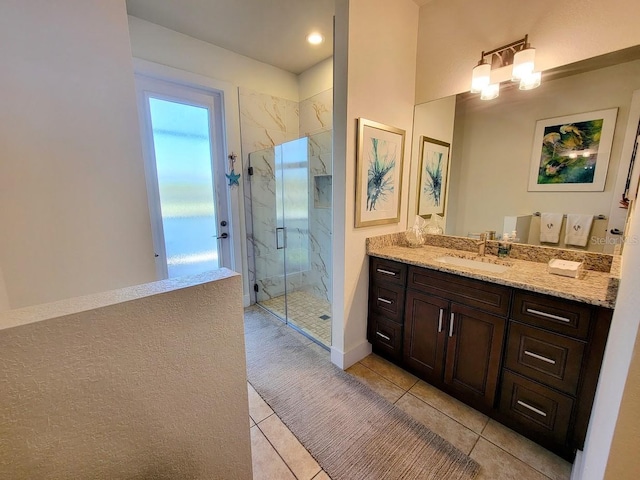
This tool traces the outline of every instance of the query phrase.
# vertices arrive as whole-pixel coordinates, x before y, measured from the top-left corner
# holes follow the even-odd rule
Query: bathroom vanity
[[[443,257],[472,258],[474,254],[463,250],[433,246],[410,248],[392,242],[379,245],[369,244],[370,266],[368,337],[375,352],[442,390],[571,461],[577,448],[582,450],[612,315],[618,281],[611,269],[612,256],[592,256],[587,261],[594,270],[587,270],[577,279],[548,274],[545,262],[511,258],[501,262],[508,269],[500,273],[482,268],[452,265],[443,261]],[[537,250],[537,256],[559,254],[556,249]],[[501,261],[490,255],[478,260],[491,265]],[[448,237],[459,247],[466,247],[464,238]]]

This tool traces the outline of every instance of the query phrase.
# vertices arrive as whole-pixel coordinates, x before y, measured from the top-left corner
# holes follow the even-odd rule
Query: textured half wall
[[[214,479],[252,479],[244,341],[241,276],[225,269],[197,276],[159,282],[0,314],[0,479]]]

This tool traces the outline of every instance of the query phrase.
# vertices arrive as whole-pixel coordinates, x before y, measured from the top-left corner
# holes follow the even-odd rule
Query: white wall
[[[403,187],[401,201],[401,220],[396,224],[355,229],[354,225],[356,158],[356,119],[361,117],[396,127],[406,131],[403,183],[408,184],[414,101],[416,44],[418,25],[418,6],[411,0],[388,1],[384,0],[338,0],[336,4],[335,76],[334,153],[334,177],[333,262],[334,282],[333,286],[334,318],[332,333],[332,361],[344,369],[370,352],[370,344],[366,341],[368,266],[365,244],[366,237],[406,230],[408,189]],[[346,111],[340,103],[346,101]]]
[[[299,101],[297,75],[232,52],[228,50],[129,15],[129,27],[133,56],[147,60],[230,83],[260,92],[295,101]]]
[[[0,258],[10,304],[14,308],[154,280],[155,271],[133,80],[133,72],[124,0],[33,2],[10,0],[0,3],[0,44],[6,46],[0,51],[2,104],[0,111],[0,216]]]
[[[640,44],[640,30],[637,25],[637,20],[640,16],[640,3],[635,0],[583,0],[566,10],[553,0],[540,0],[515,3],[511,0],[495,0],[471,3],[467,0],[433,0],[420,9],[420,26],[418,44],[416,91],[416,104],[470,90],[471,69],[478,63],[481,52],[490,50],[522,38],[527,33],[532,46],[536,49],[536,67],[542,71],[555,67],[635,45]]]
[[[333,88],[333,57],[330,57],[298,75],[299,96],[300,102],[307,99],[322,92]]]
[[[457,174],[452,176],[452,195],[448,200],[447,212],[456,222],[448,222],[448,233],[465,236],[470,232],[490,230],[502,231],[503,217],[507,215],[527,215],[537,211],[546,212],[601,214],[608,215],[612,203],[618,204],[619,196],[613,197],[621,159],[621,154],[633,91],[640,88],[640,60],[546,82],[538,88],[527,93],[513,88],[496,99],[485,103],[476,97],[460,102],[456,110],[454,146],[452,152],[452,160]],[[617,119],[604,192],[527,192],[536,121],[544,119],[618,107]],[[625,162],[624,177],[628,168],[628,157]]]
[[[241,285],[240,277],[228,269],[195,276],[169,280],[0,313],[0,346],[3,368],[0,378],[0,478],[95,479],[139,478],[252,479]]]

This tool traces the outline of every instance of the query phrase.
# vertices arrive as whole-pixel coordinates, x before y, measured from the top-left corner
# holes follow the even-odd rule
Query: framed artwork
[[[609,109],[547,119],[538,121],[536,125],[533,150],[531,160],[528,191],[603,191],[607,173],[617,114],[617,108]]]
[[[393,223],[398,223],[400,219],[400,210],[402,171],[404,153],[405,131],[400,129],[362,118],[358,118],[358,129],[356,159],[357,166],[356,173],[356,211],[355,226],[360,227]]]
[[[449,162],[449,158],[450,144],[442,141],[423,136],[421,136],[420,141],[419,173],[418,177],[417,214],[421,216],[431,215],[435,214],[444,215],[444,207],[446,198],[446,185]]]

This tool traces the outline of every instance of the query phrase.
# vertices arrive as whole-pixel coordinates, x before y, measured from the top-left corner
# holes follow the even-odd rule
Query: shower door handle
[[[286,238],[285,227],[280,227],[276,228],[276,248],[278,249],[282,249],[286,247]]]

